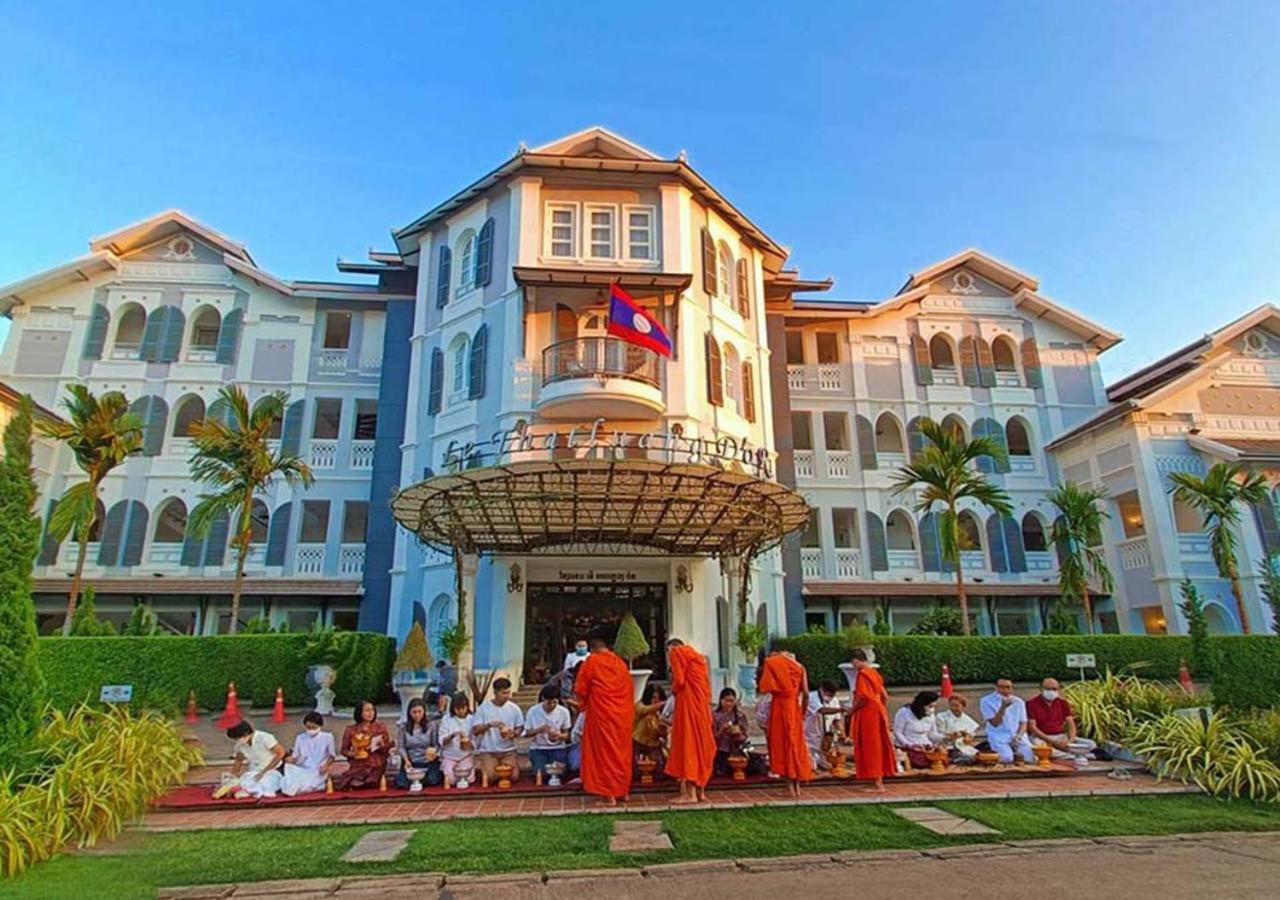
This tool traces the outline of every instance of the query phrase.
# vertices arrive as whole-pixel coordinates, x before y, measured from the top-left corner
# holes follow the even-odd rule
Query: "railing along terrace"
[[[625,378],[660,388],[660,359],[656,352],[616,338],[604,337],[588,337],[561,341],[550,345],[543,350],[543,373],[542,382],[543,386],[562,380],[584,378]]]

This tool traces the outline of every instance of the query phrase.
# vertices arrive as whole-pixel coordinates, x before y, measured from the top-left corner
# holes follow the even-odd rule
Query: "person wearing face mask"
[[[292,751],[286,760],[281,788],[281,792],[288,796],[325,790],[327,776],[336,758],[336,748],[333,735],[323,730],[324,720],[319,713],[313,711],[306,714],[303,719],[303,730],[296,738]]]
[[[913,768],[929,768],[930,762],[926,753],[943,742],[944,736],[937,727],[935,706],[939,695],[931,690],[917,693],[911,702],[898,710],[893,723],[893,736],[895,746],[904,751]]]
[[[1068,748],[1073,741],[1082,749],[1091,752],[1097,747],[1093,741],[1079,737],[1073,711],[1069,703],[1060,694],[1060,684],[1055,678],[1045,678],[1042,683],[1040,694],[1026,703],[1028,729],[1033,745],[1048,745],[1052,747],[1054,758],[1068,758],[1072,756]]]
[[[588,657],[590,652],[588,642],[584,639],[578,639],[573,648],[566,653],[562,670],[566,671],[571,670],[579,663]]]
[[[214,799],[220,799],[233,791],[236,799],[251,797],[274,797],[280,791],[282,776],[281,769],[288,750],[266,731],[255,730],[248,721],[240,721],[226,730],[226,736],[235,743],[235,760],[231,773],[232,779],[226,782],[213,793]]]
[[[995,682],[995,690],[981,699],[979,706],[981,716],[986,728],[987,743],[991,751],[996,753],[1000,762],[1004,764],[1012,763],[1017,755],[1024,763],[1033,763],[1035,759],[1033,750],[1027,735],[1027,703],[1015,695],[1012,679],[1001,677]]]

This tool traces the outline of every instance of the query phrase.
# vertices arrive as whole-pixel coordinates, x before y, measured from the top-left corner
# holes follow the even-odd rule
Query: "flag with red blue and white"
[[[607,333],[628,342],[645,347],[667,357],[672,357],[672,344],[667,332],[657,320],[645,310],[618,284],[612,283],[610,287],[610,300]]]

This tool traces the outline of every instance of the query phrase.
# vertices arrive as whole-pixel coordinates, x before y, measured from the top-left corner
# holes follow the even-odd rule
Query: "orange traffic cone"
[[[186,724],[197,724],[199,720],[196,697],[196,693],[193,688],[189,693],[186,707],[185,720]]]
[[[954,691],[951,676],[949,670],[949,665],[944,664],[942,668],[942,672],[940,692],[940,696],[945,699],[951,697]]]
[[[273,711],[270,718],[272,722],[278,724],[286,722],[283,691],[282,687],[278,687],[275,696]]]
[[[233,680],[228,686],[228,691],[224,711],[216,723],[218,727],[226,729],[244,719],[238,704],[238,697]]]
[[[1193,693],[1195,689],[1185,658],[1180,661],[1179,678],[1179,682],[1183,690],[1188,693]]]

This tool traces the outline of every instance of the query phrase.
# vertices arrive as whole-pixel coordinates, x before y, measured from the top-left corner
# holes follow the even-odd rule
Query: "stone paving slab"
[[[353,863],[384,862],[394,861],[405,848],[416,832],[413,828],[400,830],[371,831],[361,836],[356,842],[341,858],[343,862]]]
[[[624,853],[655,852],[673,850],[673,845],[669,836],[665,834],[624,833],[612,835],[609,842],[609,849],[611,853]]]
[[[893,808],[892,812],[905,819],[916,823],[934,820],[951,820],[957,818],[955,815],[936,807],[927,806],[909,807]]]
[[[624,820],[614,822],[614,834],[619,835],[623,834],[656,835],[662,833],[663,825],[661,820]]]

